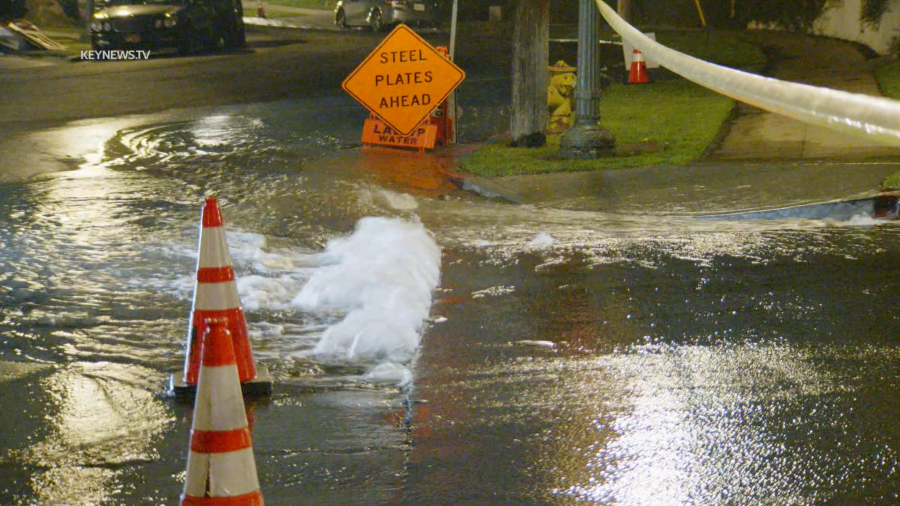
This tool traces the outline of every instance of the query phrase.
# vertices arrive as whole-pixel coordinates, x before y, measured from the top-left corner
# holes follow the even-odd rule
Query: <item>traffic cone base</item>
[[[273,390],[273,385],[274,381],[268,369],[263,365],[257,364],[257,375],[254,379],[240,383],[242,394],[249,397],[263,397],[271,394]],[[189,384],[184,381],[184,375],[181,373],[170,374],[167,390],[168,395],[182,401],[193,401],[197,390],[197,384]]]

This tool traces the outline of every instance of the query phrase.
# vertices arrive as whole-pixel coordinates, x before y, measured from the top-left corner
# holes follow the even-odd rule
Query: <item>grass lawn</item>
[[[614,135],[618,148],[627,153],[607,158],[588,160],[569,160],[555,158],[559,149],[560,135],[550,135],[546,146],[539,148],[511,148],[506,141],[486,144],[462,161],[462,167],[469,172],[484,176],[512,175],[622,168],[658,165],[681,165],[696,160],[716,137],[734,105],[734,101],[682,79],[674,79],[643,85],[615,84],[604,90],[601,105],[601,124]]]
[[[884,95],[889,98],[900,100],[900,60],[894,59],[884,61],[875,68],[875,75]]]
[[[687,80],[672,75],[668,78],[641,85],[614,84],[602,91],[601,104],[601,124],[614,135],[620,153],[612,157],[589,160],[571,160],[557,159],[559,135],[548,136],[547,146],[540,148],[511,148],[505,140],[486,144],[461,162],[462,168],[474,174],[489,176],[611,169],[663,165],[682,165],[697,160],[717,137],[735,104],[734,100],[717,94]],[[759,48],[741,40],[735,32],[686,32],[657,32],[657,40],[664,45],[702,59],[731,67],[757,71],[765,64],[765,57]],[[571,37],[572,34],[553,33],[551,37]]]
[[[875,68],[875,75],[883,94],[889,98],[900,100],[900,60],[895,59],[891,59],[883,62]],[[888,190],[900,190],[900,173],[896,173],[885,180],[882,184],[883,189]]]

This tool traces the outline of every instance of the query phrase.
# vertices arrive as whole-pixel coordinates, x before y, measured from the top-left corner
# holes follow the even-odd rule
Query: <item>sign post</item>
[[[436,126],[427,122],[432,112],[445,101],[452,91],[461,83],[465,76],[464,72],[412,30],[402,23],[396,27],[381,43],[343,82],[342,88],[368,109],[372,115],[366,122],[362,141],[367,144],[377,144],[424,149],[434,147]]]

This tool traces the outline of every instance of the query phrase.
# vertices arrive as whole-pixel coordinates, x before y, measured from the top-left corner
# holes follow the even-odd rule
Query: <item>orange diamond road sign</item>
[[[465,77],[465,73],[406,25],[401,24],[396,27],[381,43],[343,82],[343,89],[401,135],[408,135],[446,99]]]

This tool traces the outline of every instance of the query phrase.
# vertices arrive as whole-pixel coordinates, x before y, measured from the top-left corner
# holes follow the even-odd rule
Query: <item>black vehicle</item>
[[[174,48],[185,54],[206,50],[225,49],[232,50],[245,46],[245,32],[241,0],[107,0],[94,15],[91,26],[92,46],[94,50],[119,49],[149,49]]]

